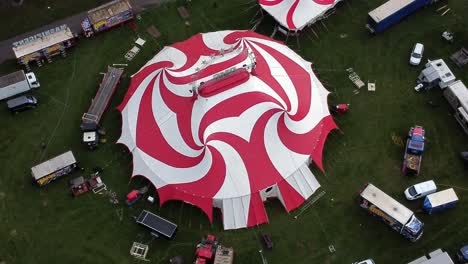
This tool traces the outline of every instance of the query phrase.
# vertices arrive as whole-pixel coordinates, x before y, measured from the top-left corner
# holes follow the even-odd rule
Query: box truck
[[[359,206],[364,209],[374,216],[411,241],[415,242],[422,236],[424,224],[417,218],[413,212],[369,182],[359,194]]]
[[[35,166],[31,168],[31,173],[33,181],[40,186],[44,186],[62,176],[69,174],[74,171],[78,167],[77,162],[71,150],[66,152],[53,158]]]
[[[372,34],[379,33],[396,24],[419,9],[425,6],[438,2],[438,0],[390,0],[368,13],[368,22],[365,26]]]
[[[15,72],[0,77],[0,101],[28,91],[32,89],[39,88],[40,84],[37,79],[34,73],[30,72],[31,73],[26,73],[22,70]]]
[[[87,15],[81,23],[81,24],[85,37],[90,37],[95,34],[108,29],[116,26],[125,22],[133,19],[134,15],[133,10],[128,0],[115,0],[110,2],[88,11]]]
[[[427,213],[431,214],[435,212],[439,212],[444,211],[455,206],[458,202],[458,198],[453,188],[451,188],[446,190],[431,194],[427,196],[426,197],[423,204],[423,208]]]

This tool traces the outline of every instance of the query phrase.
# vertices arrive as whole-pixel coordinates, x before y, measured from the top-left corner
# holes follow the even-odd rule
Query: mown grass
[[[299,38],[299,46],[295,38],[289,38],[287,44],[313,63],[320,78],[332,93],[329,98],[330,103],[345,102],[351,104],[351,113],[334,118],[341,129],[333,132],[326,143],[324,156],[325,174],[312,167],[326,194],[296,219],[299,210],[287,214],[277,200],[266,203],[270,223],[254,228],[223,232],[220,215],[218,211],[212,224],[199,209],[180,202],[169,202],[161,208],[141,202],[130,208],[122,204],[124,196],[130,189],[147,184],[138,177],[130,181],[132,157],[123,146],[113,144],[120,135],[120,114],[114,109],[124,96],[131,75],[164,46],[187,38],[193,34],[218,30],[251,28],[249,22],[257,10],[251,2],[240,0],[220,2],[212,1],[192,1],[190,5],[190,26],[186,26],[177,13],[176,7],[182,3],[176,1],[142,13],[136,33],[124,25],[89,40],[81,40],[68,57],[41,68],[34,68],[43,87],[33,93],[40,100],[40,108],[12,116],[5,108],[0,113],[3,126],[0,130],[0,260],[9,263],[134,263],[128,252],[133,241],[148,242],[151,238],[144,229],[136,225],[132,219],[142,208],[149,209],[179,224],[179,231],[174,241],[158,240],[151,242],[149,257],[153,263],[166,263],[169,257],[180,254],[189,262],[200,238],[208,233],[215,233],[224,245],[235,247],[235,263],[260,263],[258,233],[269,232],[274,242],[274,251],[264,253],[269,263],[347,263],[371,257],[378,263],[405,263],[437,248],[444,248],[453,255],[458,247],[467,243],[468,231],[467,197],[468,181],[467,168],[458,157],[458,152],[468,148],[468,139],[451,115],[451,110],[439,90],[417,94],[412,89],[421,67],[411,67],[407,64],[410,49],[416,41],[426,44],[425,58],[446,58],[468,40],[467,20],[462,17],[468,11],[465,1],[450,1],[451,12],[442,17],[435,11],[440,5],[424,9],[379,36],[370,37],[363,27],[367,11],[385,1],[355,0],[341,6],[335,15],[313,27],[319,38],[310,31]],[[30,185],[30,166],[70,149],[89,173],[96,165],[104,168],[103,178],[111,190],[117,193],[121,203],[117,205],[110,204],[108,197],[90,194],[72,199],[67,189],[67,179],[62,179],[43,188]],[[138,35],[149,41],[127,68],[120,86],[104,119],[108,143],[90,153],[80,143],[79,125],[81,116],[88,107],[108,64],[125,62],[123,56]],[[425,234],[420,241],[412,244],[360,209],[355,202],[356,193],[366,181],[373,183],[415,211],[425,224]],[[454,186],[461,200],[457,207],[446,212],[430,216],[419,212],[422,201],[406,202],[402,192],[408,185],[433,178],[441,189]],[[400,170],[403,148],[391,138],[403,137],[414,123],[426,128],[428,142],[420,177],[412,178],[401,175]],[[352,66],[364,80],[377,81],[377,91],[372,93],[362,90],[357,96],[345,70]],[[444,29],[455,30],[456,42],[449,45],[439,37]],[[149,25],[157,26],[163,35],[156,41],[145,32]],[[258,31],[270,35],[274,22],[266,17]],[[467,68],[459,69],[449,63],[456,76],[468,83]],[[6,73],[19,68],[13,60],[0,66],[1,72]],[[428,106],[429,99],[440,106],[435,108]],[[333,245],[337,252],[329,253],[328,245]],[[121,209],[123,213],[122,222],[116,214]],[[79,9],[67,7],[70,14]],[[50,22],[38,15],[38,21]],[[45,149],[40,148],[43,141],[48,145]],[[21,13],[33,17],[36,13]]]

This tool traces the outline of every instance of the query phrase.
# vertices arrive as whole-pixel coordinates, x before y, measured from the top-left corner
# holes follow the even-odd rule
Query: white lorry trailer
[[[454,110],[455,111],[454,116],[457,121],[462,127],[466,134],[468,134],[468,89],[462,81],[458,80],[447,87],[443,92],[445,97]]]
[[[15,72],[0,77],[0,101],[28,91],[32,89],[39,88],[40,84],[37,79],[34,73],[30,72],[31,73],[26,73],[22,70]]]

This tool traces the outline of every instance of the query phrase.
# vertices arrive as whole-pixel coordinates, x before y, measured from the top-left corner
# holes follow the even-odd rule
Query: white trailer
[[[442,89],[444,89],[456,80],[455,76],[447,65],[442,59],[437,59],[439,60],[429,61],[426,63],[425,68],[420,74],[417,81],[419,85],[414,88],[418,91],[423,88],[427,90],[432,88],[438,86]],[[420,84],[422,87],[419,87]]]
[[[454,110],[455,111],[454,116],[457,121],[468,135],[468,89],[462,81],[458,80],[447,87],[443,92],[445,97]]]
[[[35,166],[31,168],[31,174],[34,182],[36,182],[39,186],[43,186],[53,181],[62,176],[66,175],[70,173],[77,168],[77,162],[71,150],[66,152],[53,158]]]
[[[26,73],[22,70],[14,72],[4,76],[0,77],[0,100],[6,99],[14,96],[28,91],[32,89],[39,88],[40,84],[37,79],[34,73],[30,72],[31,73]]]

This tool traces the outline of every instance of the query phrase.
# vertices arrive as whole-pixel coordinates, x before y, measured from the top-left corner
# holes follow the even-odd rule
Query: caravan
[[[428,90],[437,86],[443,89],[452,83],[455,82],[456,78],[450,69],[447,65],[442,59],[432,61],[428,61],[425,66],[425,68],[418,77],[417,81],[418,85],[415,88],[416,91],[420,91],[421,89]]]
[[[447,100],[455,111],[454,117],[468,135],[468,90],[462,81],[458,80],[447,87],[444,91],[444,95]]]

